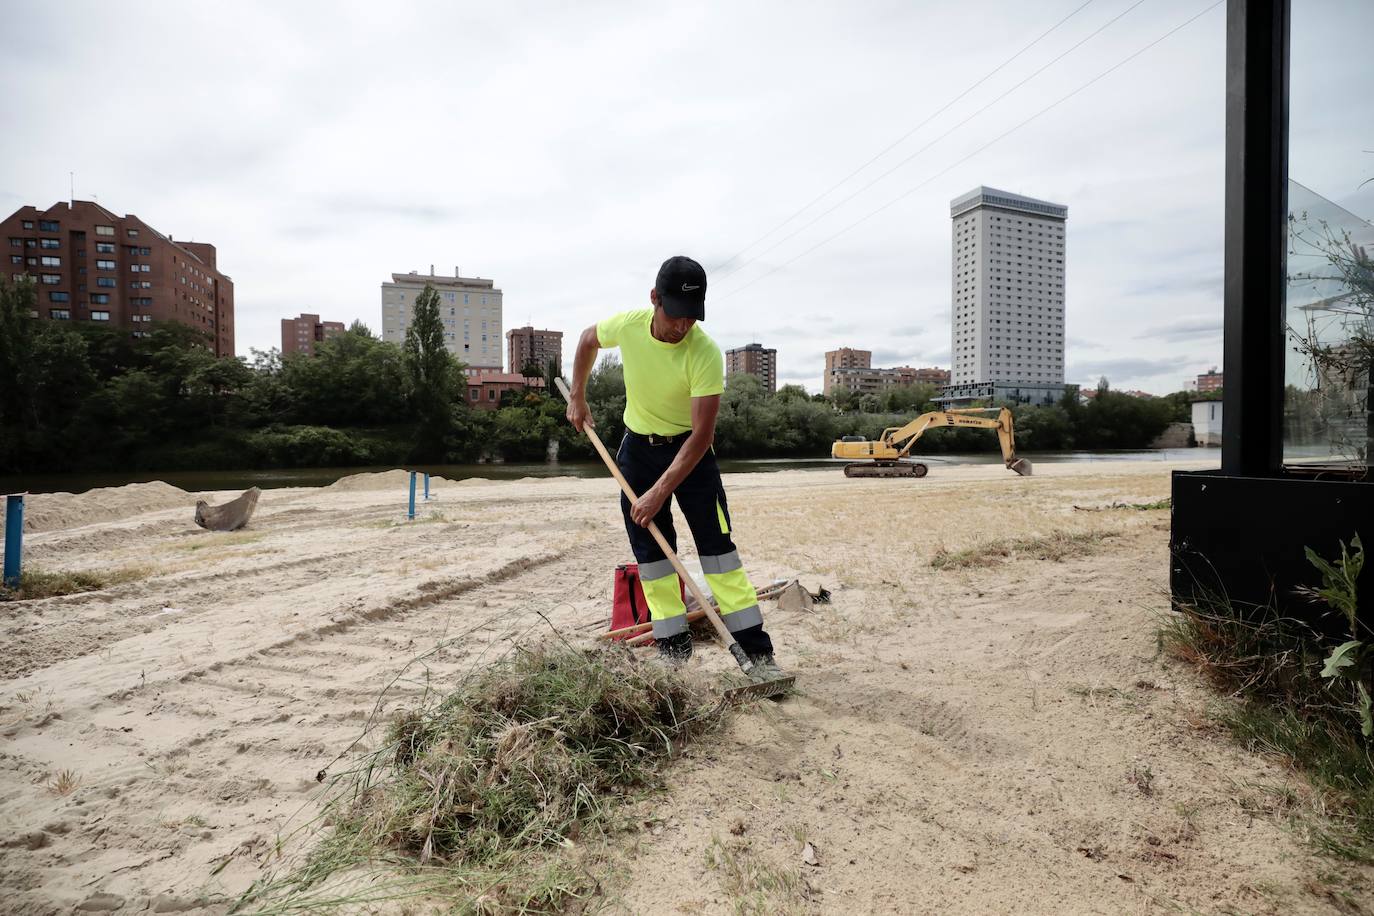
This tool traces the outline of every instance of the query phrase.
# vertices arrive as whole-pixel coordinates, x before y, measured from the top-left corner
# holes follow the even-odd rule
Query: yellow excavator
[[[1030,476],[1033,470],[1030,460],[1015,458],[1013,420],[1011,410],[1004,408],[959,408],[925,413],[903,426],[885,429],[880,439],[871,441],[859,436],[847,436],[832,445],[832,457],[844,459],[868,459],[844,465],[845,477],[924,477],[929,472],[926,464],[906,459],[911,447],[931,427],[982,428],[996,430],[1005,466],[1019,475]],[[997,412],[997,418],[977,415]]]

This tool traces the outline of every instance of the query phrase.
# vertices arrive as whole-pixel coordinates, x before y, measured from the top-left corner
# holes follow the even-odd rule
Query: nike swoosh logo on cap
[[[699,284],[695,286],[689,285],[684,283],[681,287],[682,291],[690,291],[695,290],[700,288]]]

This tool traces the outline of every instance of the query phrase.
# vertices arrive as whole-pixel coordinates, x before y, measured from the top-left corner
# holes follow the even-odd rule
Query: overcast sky
[[[1166,393],[1220,360],[1225,6],[1219,6],[1018,130],[1007,132],[1208,7],[1213,0],[1006,0],[857,2],[838,3],[226,3],[13,3],[0,36],[0,210],[66,200],[72,170],[78,196],[142,218],[164,233],[217,245],[220,268],[235,280],[238,354],[280,345],[279,319],[307,311],[380,329],[380,285],[393,272],[438,270],[492,278],[505,293],[505,324],[563,329],[568,354],[577,331],[605,314],[645,304],[659,262],[686,253],[712,268],[745,253],[710,276],[706,329],[724,349],[756,340],[778,349],[779,378],[819,390],[824,350],[846,345],[874,350],[875,365],[949,365],[950,200],[981,183],[1067,205],[1067,380]],[[1374,31],[1374,4],[1365,0],[1296,0],[1293,50],[1292,177],[1367,218],[1373,215],[1374,122],[1368,38]],[[788,226],[752,243],[923,121],[921,128]],[[930,117],[1067,16],[1060,27],[934,118]],[[892,173],[822,217],[822,213],[890,168]]]

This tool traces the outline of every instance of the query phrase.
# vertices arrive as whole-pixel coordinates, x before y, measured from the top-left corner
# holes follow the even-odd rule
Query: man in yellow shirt
[[[617,465],[639,497],[633,505],[622,495],[622,511],[650,611],[655,641],[663,657],[679,662],[691,656],[692,645],[677,575],[646,527],[654,521],[675,551],[676,537],[668,498],[674,494],[693,536],[704,573],[727,628],[756,665],[751,676],[768,681],[783,675],[774,662],[772,641],[763,627],[757,595],[747,576],[732,538],[728,507],[712,445],[724,382],[723,358],[719,347],[696,323],[704,320],[706,274],[698,262],[680,255],[664,261],[649,297],[653,308],[621,312],[583,331],[577,347],[566,417],[578,431],[593,424],[583,390],[600,348],[620,347],[626,388],[625,433],[617,454]]]

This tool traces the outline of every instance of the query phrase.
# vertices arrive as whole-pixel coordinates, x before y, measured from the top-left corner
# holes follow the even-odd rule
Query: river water
[[[94,488],[160,480],[186,490],[239,490],[255,486],[265,488],[324,486],[351,474],[389,470],[389,466],[334,468],[214,471],[156,471],[0,476],[0,493],[30,492],[35,493],[60,492],[80,493]],[[499,480],[557,476],[608,477],[605,467],[596,461],[566,462],[417,465],[410,469],[450,479],[483,478]],[[1219,463],[1219,449],[1194,448],[1128,451],[1071,451],[1021,454],[1035,463],[1083,462],[1114,460],[1154,461],[1164,463],[1213,459]],[[846,461],[827,458],[720,460],[722,472],[745,473],[832,467],[838,471]],[[999,454],[985,453],[913,456],[933,467],[1001,463]]]

